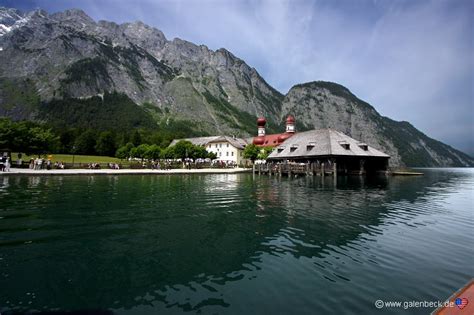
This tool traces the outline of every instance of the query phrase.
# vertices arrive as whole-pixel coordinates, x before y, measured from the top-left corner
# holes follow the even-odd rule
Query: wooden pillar
[[[337,166],[336,159],[333,159],[333,175],[336,179],[337,175]]]
[[[360,161],[360,166],[359,175],[361,175],[365,174],[365,169],[364,164],[365,166],[365,161],[366,160],[362,159]]]
[[[324,171],[325,165],[325,164],[323,161],[321,164],[321,176],[325,176],[324,172],[325,170]]]

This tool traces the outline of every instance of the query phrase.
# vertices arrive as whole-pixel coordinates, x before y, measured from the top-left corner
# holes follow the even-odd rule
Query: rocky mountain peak
[[[0,7],[0,24],[7,25],[5,26],[10,26],[14,24],[15,22],[23,17],[23,15],[20,10],[10,8]]]
[[[67,22],[71,23],[71,22],[77,25],[78,23],[82,23],[90,25],[91,24],[95,24],[95,21],[86,14],[83,10],[77,9],[70,9],[62,12],[58,12],[51,15],[51,18],[55,19],[57,21],[65,23]]]
[[[347,88],[337,83],[328,81],[312,81],[310,82],[294,85],[291,89],[324,89],[331,91],[335,93],[343,94],[348,96],[355,97],[355,95]]]
[[[10,8],[0,7],[0,37],[8,33],[14,29],[26,23],[28,19],[24,16],[22,12],[18,10]]]
[[[34,10],[29,12],[25,15],[28,17],[32,20],[35,19],[42,19],[47,18],[49,17],[49,13],[46,11],[42,9],[36,9]]]
[[[124,35],[128,37],[133,43],[147,50],[151,53],[156,57],[159,57],[161,51],[167,42],[168,42],[164,34],[159,30],[153,27],[150,27],[142,22],[138,21],[137,22],[121,24],[120,27]]]

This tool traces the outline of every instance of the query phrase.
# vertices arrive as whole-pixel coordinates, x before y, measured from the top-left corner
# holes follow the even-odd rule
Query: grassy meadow
[[[121,161],[120,159],[113,157],[102,156],[82,155],[74,155],[74,163],[80,163],[84,164],[91,163],[120,163]],[[51,159],[52,163],[56,162],[71,163],[73,162],[73,155],[67,154],[45,154],[40,157],[47,159]],[[30,156],[23,154],[22,159],[23,161],[27,161],[31,158],[35,158],[38,157],[34,155]],[[17,153],[12,153],[12,160],[15,161],[17,160]]]

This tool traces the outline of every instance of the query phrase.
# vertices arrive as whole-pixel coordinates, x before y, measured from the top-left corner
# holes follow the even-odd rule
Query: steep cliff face
[[[50,14],[41,10],[25,13],[12,9],[0,8],[0,115],[19,119],[31,119],[63,124],[90,127],[110,126],[113,122],[107,118],[107,125],[93,119],[104,119],[108,113],[120,116],[120,121],[129,126],[162,127],[171,124],[186,126],[196,134],[230,134],[244,137],[255,134],[255,118],[263,114],[267,119],[269,132],[279,131],[287,114],[296,115],[298,129],[330,127],[348,134],[390,154],[392,165],[441,166],[462,166],[474,164],[473,159],[454,149],[428,137],[406,122],[397,122],[381,116],[373,107],[357,98],[345,88],[334,83],[314,82],[295,86],[284,96],[266,83],[256,70],[223,48],[214,51],[177,38],[169,41],[160,30],[139,22],[119,24],[105,21],[96,22],[79,9]],[[137,114],[139,118],[127,123],[127,115],[119,115],[121,109],[113,106],[124,106],[124,112]],[[101,115],[91,115],[85,110],[91,105]],[[62,118],[68,112],[68,119]]]
[[[119,91],[125,94],[137,104],[152,104],[161,112],[165,112],[177,119],[194,121],[198,119],[201,123],[198,129],[244,135],[254,129],[248,116],[265,115],[271,120],[278,116],[282,95],[267,84],[254,69],[224,49],[213,51],[204,46],[200,46],[178,39],[168,41],[161,31],[139,22],[119,24],[103,21],[96,23],[81,10],[71,10],[50,15],[43,11],[35,11],[23,15],[18,11],[2,9],[5,26],[0,38],[1,56],[0,73],[3,85],[23,84],[27,77],[36,89],[41,100],[48,101],[57,98],[81,98],[97,96],[107,92]],[[7,109],[3,108],[0,114],[12,115],[18,118],[30,118],[35,116],[34,111],[27,111],[11,107]],[[3,92],[0,98],[7,99]]]
[[[449,146],[428,137],[407,122],[398,122],[382,116],[369,104],[359,99],[346,88],[338,84],[327,82],[319,81],[293,86],[283,100],[282,109],[282,117],[291,112],[299,118],[300,128],[306,129],[331,128],[341,131],[354,138],[365,142],[372,146],[385,152],[391,156],[390,162],[392,166],[401,165],[424,166],[467,166],[472,165],[473,159],[465,154]]]

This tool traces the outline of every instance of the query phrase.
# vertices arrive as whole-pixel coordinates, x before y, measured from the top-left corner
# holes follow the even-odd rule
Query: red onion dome
[[[258,137],[254,137],[253,140],[253,144],[258,145],[263,145],[265,140],[265,137],[264,136],[260,136]]]
[[[287,139],[292,136],[292,134],[286,133],[279,135],[278,138],[278,143],[282,143],[283,142]]]
[[[266,123],[266,119],[263,117],[261,117],[257,119],[257,125],[260,127],[264,127]]]
[[[286,120],[286,123],[289,124],[294,124],[295,122],[295,118],[291,115],[289,115]]]

